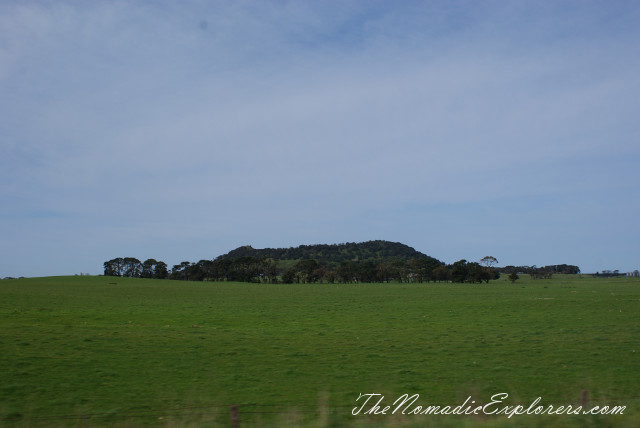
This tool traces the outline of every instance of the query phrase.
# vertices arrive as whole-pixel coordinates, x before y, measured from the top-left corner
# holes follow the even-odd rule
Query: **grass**
[[[486,403],[494,393],[509,392],[508,404],[529,403],[540,396],[545,404],[576,404],[583,389],[589,392],[590,404],[627,405],[626,415],[603,419],[561,416],[528,418],[530,426],[545,426],[554,421],[564,426],[603,426],[609,423],[637,425],[640,397],[640,281],[636,278],[600,279],[576,276],[559,276],[551,280],[520,279],[514,286],[503,279],[484,285],[425,284],[279,285],[168,281],[99,277],[54,277],[0,281],[0,426],[139,426],[229,426],[229,404],[239,404],[243,425],[331,426],[380,424],[410,426],[428,421],[443,426],[477,423],[477,419],[425,416],[411,418],[350,416],[359,393],[382,393],[391,401],[405,393],[419,393],[422,404],[460,405],[467,396]],[[493,417],[494,426],[515,421]]]

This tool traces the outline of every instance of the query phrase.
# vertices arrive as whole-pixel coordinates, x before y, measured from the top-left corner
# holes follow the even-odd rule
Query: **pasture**
[[[486,284],[345,284],[281,285],[169,281],[102,277],[51,277],[0,281],[0,426],[230,426],[229,405],[239,404],[239,426],[367,426],[374,423],[384,426],[591,426],[637,426],[640,422],[640,280],[636,278],[597,278],[561,275],[550,280],[521,279],[513,286],[503,278]],[[582,390],[588,391],[589,405],[627,405],[623,416],[497,416],[488,418],[435,416],[351,416],[359,393],[381,393],[391,401],[405,393],[419,393],[422,404],[459,405],[468,397],[486,404],[494,393],[508,392],[507,405],[530,403],[539,396],[548,405],[578,404]]]

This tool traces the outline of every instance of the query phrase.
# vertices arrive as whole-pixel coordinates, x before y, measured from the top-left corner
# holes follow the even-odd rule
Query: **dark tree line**
[[[500,272],[505,274],[520,273],[529,274],[532,279],[551,279],[553,274],[576,274],[580,273],[580,267],[573,265],[559,264],[557,265],[553,265],[541,267],[531,266],[507,266],[500,268],[496,268]]]
[[[149,259],[142,262],[135,258],[128,257],[124,258],[117,258],[104,262],[104,276],[112,276],[138,278],[144,278],[165,279],[169,277],[169,274],[166,263],[153,259]]]
[[[428,257],[413,258],[406,261],[401,259],[380,261],[371,260],[357,261],[343,261],[336,265],[322,264],[313,259],[300,260],[294,265],[288,268],[282,275],[282,283],[307,283],[324,282],[333,283],[337,282],[342,283],[376,282],[380,283],[387,282],[426,282],[434,280],[433,271],[442,263]]]
[[[612,277],[617,277],[621,275],[619,271],[620,270],[612,270],[614,271],[608,270],[602,270],[601,272],[597,272],[592,276],[599,277],[605,277],[603,278]]]
[[[186,261],[176,265],[168,272],[166,263],[150,259],[142,262],[134,258],[117,258],[104,263],[104,275],[111,276],[168,279],[196,281],[229,281],[263,283],[297,283],[301,284],[320,283],[373,283],[397,282],[408,283],[440,282],[475,283],[488,282],[499,277],[499,272],[494,268],[463,260],[447,265],[427,256],[410,259],[343,261],[338,264],[321,263],[314,259],[305,259],[283,263],[273,258],[259,258],[248,256],[243,256],[234,259],[222,257],[212,260],[201,260],[196,263]]]

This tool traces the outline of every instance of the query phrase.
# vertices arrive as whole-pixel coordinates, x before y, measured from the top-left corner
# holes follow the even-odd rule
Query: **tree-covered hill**
[[[166,263],[152,259],[141,261],[133,257],[115,258],[104,263],[104,275],[163,279],[254,282],[268,283],[367,282],[422,282],[427,281],[466,283],[488,282],[499,277],[500,273],[528,273],[534,278],[549,278],[556,273],[580,273],[579,267],[565,264],[546,266],[542,268],[522,266],[493,267],[497,262],[496,257],[486,256],[478,262],[461,260],[449,265],[401,243],[376,240],[359,243],[303,245],[297,247],[256,249],[250,246],[242,246],[212,260],[201,260],[195,263],[184,261],[169,270]]]
[[[243,246],[235,249],[226,254],[218,257],[218,259],[224,259],[235,260],[243,257],[266,258],[278,260],[315,260],[322,264],[337,264],[347,261],[353,261],[357,262],[367,260],[380,262],[397,260],[406,261],[417,258],[423,259],[427,258],[442,265],[439,260],[421,253],[413,248],[401,243],[377,240],[360,243],[305,245],[288,248],[277,248],[255,249],[250,246]]]

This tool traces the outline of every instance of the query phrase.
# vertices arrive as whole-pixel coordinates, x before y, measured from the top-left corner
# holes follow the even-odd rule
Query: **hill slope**
[[[380,240],[359,243],[328,244],[310,245],[304,245],[288,248],[277,248],[255,249],[250,246],[243,246],[235,249],[217,259],[236,259],[243,257],[270,258],[280,260],[293,260],[314,259],[323,264],[335,264],[345,261],[353,261],[374,260],[378,261],[389,260],[408,260],[416,258],[428,258],[440,263],[437,259],[426,255],[405,244]]]

